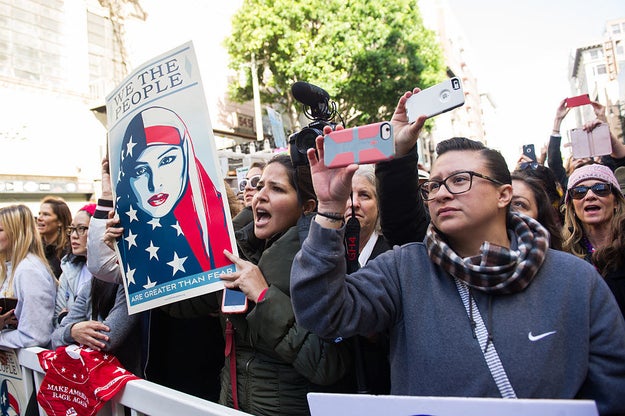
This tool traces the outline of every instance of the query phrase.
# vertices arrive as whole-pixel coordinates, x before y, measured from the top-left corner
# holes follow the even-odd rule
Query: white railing
[[[190,395],[144,380],[132,380],[98,412],[98,416],[124,416],[124,407],[131,409],[131,416],[138,416],[147,415],[154,416],[169,416],[173,415],[188,416],[243,416],[248,414]],[[39,363],[37,355],[43,349],[34,347],[19,350],[17,353],[22,372],[24,382],[26,397],[30,397],[35,386],[40,386],[45,374]],[[44,411],[40,408],[40,415],[45,415]]]

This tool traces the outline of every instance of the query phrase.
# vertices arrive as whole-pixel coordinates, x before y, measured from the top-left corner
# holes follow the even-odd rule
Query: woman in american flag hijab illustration
[[[124,234],[118,243],[130,294],[156,285],[231,264],[223,254],[224,249],[231,250],[222,196],[218,191],[195,154],[191,137],[185,124],[177,114],[169,109],[160,107],[149,107],[132,118],[122,139],[120,171],[116,188],[117,200],[117,211],[124,224]]]

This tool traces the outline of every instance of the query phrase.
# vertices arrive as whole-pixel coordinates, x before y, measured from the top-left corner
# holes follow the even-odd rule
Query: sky
[[[468,62],[482,92],[489,92],[497,107],[498,125],[488,130],[497,132],[496,139],[489,141],[489,145],[502,151],[510,164],[520,156],[522,144],[534,143],[538,151],[547,141],[552,128],[555,111],[560,101],[570,95],[568,80],[568,63],[571,50],[602,38],[606,20],[625,17],[625,0],[526,0],[522,2],[502,0],[447,0],[467,43]],[[202,77],[207,96],[223,94],[223,78],[227,75],[225,65],[213,65],[214,62],[228,59],[220,40],[211,36],[228,30],[230,14],[241,4],[243,0],[232,0],[216,6],[204,0],[178,0],[176,8],[159,7],[160,3],[153,0],[144,3],[149,19],[136,29],[136,43],[131,46],[136,65],[184,42],[193,39],[200,66],[209,74]],[[212,119],[217,108],[208,108]]]
[[[447,0],[464,35],[467,45],[473,75],[477,77],[480,89],[491,94],[497,107],[499,137],[487,144],[502,151],[509,163],[520,155],[522,144],[533,143],[538,151],[547,141],[552,130],[555,111],[561,100],[571,95],[568,80],[568,67],[570,52],[576,48],[601,39],[607,20],[625,17],[625,0],[598,0],[592,1],[570,0],[526,0],[522,2],[497,0]]]

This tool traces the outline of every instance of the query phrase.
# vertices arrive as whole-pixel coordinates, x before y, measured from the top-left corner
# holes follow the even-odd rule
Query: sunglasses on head
[[[248,185],[253,188],[256,188],[260,180],[261,176],[262,175],[254,175],[253,177],[247,178],[242,179],[239,183],[239,191],[242,192],[245,190]]]
[[[572,188],[568,191],[571,198],[576,199],[580,199],[584,198],[590,189],[596,196],[605,197],[611,193],[612,189],[612,185],[608,183],[600,183],[595,184],[591,186],[576,186]]]
[[[538,168],[539,164],[538,162],[522,162],[519,167],[521,169],[519,170],[524,170],[528,169],[535,170]]]

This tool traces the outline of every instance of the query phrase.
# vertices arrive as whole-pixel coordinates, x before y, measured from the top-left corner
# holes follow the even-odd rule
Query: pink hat
[[[566,198],[565,202],[568,202],[569,198],[569,190],[581,182],[591,179],[599,180],[611,184],[615,189],[620,190],[620,186],[619,183],[611,169],[607,166],[599,164],[593,164],[589,165],[585,165],[575,169],[568,179]]]
[[[96,204],[92,203],[90,203],[83,206],[83,207],[79,209],[79,213],[80,211],[84,211],[90,214],[90,216],[93,216],[95,212],[96,206]]]

